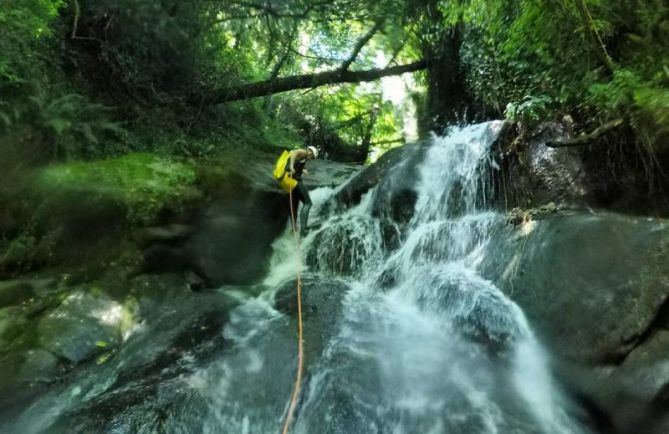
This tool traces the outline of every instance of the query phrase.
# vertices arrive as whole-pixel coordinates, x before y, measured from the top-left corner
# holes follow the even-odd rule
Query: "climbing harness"
[[[292,187],[289,191],[290,202],[291,222],[294,236],[296,243],[297,268],[296,272],[297,278],[297,297],[298,319],[298,363],[296,377],[287,413],[285,416],[282,434],[287,434],[289,430],[300,393],[302,380],[303,366],[303,339],[302,316],[301,293],[302,286],[301,273],[301,265],[300,242],[299,234],[297,230],[297,223],[293,205]],[[284,178],[289,178],[287,177],[284,172]],[[285,173],[285,163],[283,169]],[[285,150],[284,153],[289,153]]]

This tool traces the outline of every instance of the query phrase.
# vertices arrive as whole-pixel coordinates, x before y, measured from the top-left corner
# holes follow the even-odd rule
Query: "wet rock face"
[[[306,277],[303,283],[302,292],[302,309],[304,325],[306,350],[315,356],[310,358],[316,361],[317,355],[321,353],[328,341],[337,332],[337,325],[341,317],[342,301],[349,287],[342,282],[328,279]],[[295,281],[286,282],[284,287],[277,292],[275,299],[275,308],[279,311],[294,318],[297,318],[297,290]]]
[[[64,288],[61,282],[51,279],[25,279],[18,281],[3,282],[3,288],[17,288],[23,291],[20,297],[12,299],[12,305],[0,309],[0,371],[14,374],[0,376],[0,413],[7,414],[24,405],[37,394],[43,393],[75,366],[91,362],[97,356],[114,350],[121,340],[123,306],[106,295],[87,287]]]
[[[163,226],[143,229],[138,235],[138,243],[143,244],[144,262],[141,272],[157,273],[189,270],[195,274],[205,287],[213,287],[228,284],[253,284],[266,274],[272,241],[283,232],[290,217],[289,197],[281,191],[270,175],[274,156],[270,156],[267,161],[249,163],[248,172],[233,179],[234,183],[214,192],[208,204],[190,218],[188,224],[167,224]],[[316,160],[308,163],[310,174],[303,179],[309,189],[320,187],[331,187],[343,182],[359,170],[359,166]]]
[[[345,207],[349,207],[358,203],[363,195],[375,186],[379,185],[379,192],[375,204],[376,213],[382,213],[386,205],[393,202],[388,199],[397,194],[406,196],[406,191],[412,189],[418,180],[417,168],[424,156],[428,144],[411,144],[388,151],[374,164],[366,168],[343,186],[336,196],[336,200]],[[395,201],[402,202],[401,198]]]
[[[271,252],[271,243],[284,230],[289,212],[288,198],[278,193],[255,194],[251,191],[248,196],[233,200],[222,200],[214,202],[203,214],[195,234],[189,241],[188,250],[196,269],[201,271],[213,284],[247,284],[255,282],[267,272],[267,259]]]
[[[50,432],[62,433],[71,432],[109,432],[114,429],[131,432],[141,431],[147,429],[152,432],[164,429],[162,422],[155,420],[168,414],[176,403],[192,404],[195,410],[187,413],[195,419],[188,426],[201,426],[196,418],[205,416],[199,412],[207,408],[207,403],[183,382],[183,378],[202,366],[219,358],[221,353],[228,350],[228,344],[221,331],[228,321],[230,311],[237,305],[236,301],[219,293],[212,292],[197,294],[180,291],[171,291],[168,300],[152,299],[150,303],[141,302],[145,323],[143,329],[132,335],[113,357],[103,364],[87,364],[81,367],[78,374],[80,394],[73,398],[68,411],[58,416],[48,428]],[[83,398],[84,393],[94,390],[89,398]],[[155,275],[151,280],[156,283]]]
[[[624,358],[631,347],[650,327],[662,305],[669,298],[669,226],[661,221],[610,214],[585,214],[563,215],[558,214],[541,221],[531,221],[520,225],[517,231],[499,242],[488,259],[486,271],[523,309],[560,355],[574,360],[609,363]]]
[[[264,275],[267,270],[267,258],[271,251],[271,243],[283,230],[288,219],[289,209],[286,197],[278,192],[263,192],[244,189],[239,194],[215,199],[197,215],[192,218],[191,225],[175,224],[144,229],[138,235],[137,242],[143,245],[143,262],[139,273],[164,273],[189,271],[195,274],[205,287],[212,287],[224,284],[251,284]]]
[[[667,216],[669,212],[669,205],[663,193],[669,190],[669,178],[658,175],[669,168],[669,150],[656,149],[652,155],[639,143],[640,139],[628,128],[621,127],[584,146],[551,148],[546,143],[555,143],[573,138],[572,125],[564,121],[558,122],[546,122],[520,134],[517,128],[511,126],[499,141],[494,155],[500,169],[493,171],[491,181],[495,188],[494,204],[506,210],[516,207],[534,207],[550,202],[566,207],[590,207],[628,213]]]
[[[0,308],[18,305],[28,300],[35,295],[33,287],[28,282],[18,281],[9,281],[7,282],[0,282]]]
[[[551,148],[546,146],[547,142],[555,141],[567,136],[568,128],[557,123],[544,123],[522,137],[518,137],[512,126],[508,127],[500,139],[495,157],[499,164],[499,169],[492,172],[492,182],[496,187],[495,204],[504,209],[538,206],[551,201],[558,204],[583,205],[587,203],[586,197],[589,192],[584,176],[584,167],[579,149],[569,148]]]
[[[522,308],[536,332],[560,362],[559,369],[566,383],[580,394],[588,397],[612,419],[614,426],[624,432],[657,432],[655,426],[662,423],[655,414],[659,408],[669,412],[669,401],[662,396],[669,386],[669,343],[667,321],[669,306],[669,223],[665,220],[638,218],[606,213],[596,214],[558,214],[545,216],[543,220],[523,222],[514,228],[504,227],[497,231],[483,267],[484,275],[492,280]],[[637,430],[647,424],[649,430]]]
[[[117,345],[121,341],[120,326],[122,315],[122,305],[104,296],[95,296],[82,292],[73,292],[56,309],[40,320],[37,330],[39,337],[39,345],[53,354],[74,363],[79,363],[89,359],[101,352],[105,347]]]

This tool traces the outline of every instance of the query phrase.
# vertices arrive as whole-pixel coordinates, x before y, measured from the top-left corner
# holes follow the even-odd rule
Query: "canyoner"
[[[282,189],[289,193],[289,200],[291,223],[296,245],[296,283],[298,318],[298,332],[297,336],[298,342],[297,368],[295,380],[288,407],[283,423],[282,434],[288,433],[292,422],[294,413],[298,403],[301,387],[304,364],[303,341],[302,311],[301,296],[302,287],[301,272],[302,268],[299,235],[306,235],[308,216],[312,203],[307,189],[301,181],[301,176],[308,173],[305,167],[307,161],[318,157],[318,148],[309,145],[306,149],[299,149],[291,151],[284,151],[277,160],[273,173],[274,178],[278,181]],[[303,204],[300,225],[300,231],[298,235],[297,216],[297,210],[300,200]]]
[[[312,203],[308,190],[302,181],[302,176],[310,173],[305,168],[307,161],[318,158],[319,150],[314,146],[309,146],[304,149],[297,149],[290,151],[284,150],[277,160],[273,172],[273,176],[285,192],[290,194],[290,202],[291,212],[295,218],[291,221],[294,230],[297,230],[297,223],[296,219],[299,203],[303,203],[300,213],[300,223],[299,227],[301,236],[305,236],[308,229],[308,218]]]

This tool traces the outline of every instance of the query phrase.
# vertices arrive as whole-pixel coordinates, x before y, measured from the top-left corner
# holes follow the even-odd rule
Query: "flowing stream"
[[[478,269],[486,259],[491,234],[504,223],[504,217],[486,207],[488,170],[495,170],[488,151],[501,125],[494,122],[453,129],[447,137],[433,138],[414,179],[415,203],[408,222],[388,224],[387,192],[378,187],[365,194],[359,204],[342,212],[327,206],[334,191],[322,188],[313,192],[312,221],[320,221],[301,245],[305,278],[306,375],[293,429],[294,433],[521,433],[572,434],[589,432],[575,415],[577,411],[550,374],[549,362],[520,309],[491,282],[480,276]],[[112,388],[127,361],[153,342],[140,336],[117,361],[81,373],[72,383],[39,400],[11,426],[18,432],[191,433],[279,433],[294,378],[296,352],[295,315],[276,306],[290,304],[296,268],[295,245],[289,229],[275,242],[271,268],[256,297],[245,296],[242,291],[220,290],[242,300],[231,312],[214,357],[199,361],[197,351],[183,356],[178,363],[191,367],[160,378],[145,395],[140,378]],[[129,404],[118,404],[134,392],[140,396]],[[398,184],[409,180],[391,178],[387,182]]]

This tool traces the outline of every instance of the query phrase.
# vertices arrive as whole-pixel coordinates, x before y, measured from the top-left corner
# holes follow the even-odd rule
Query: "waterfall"
[[[328,290],[327,279],[343,279],[348,287],[334,333],[318,355],[307,356],[307,377],[294,427],[295,433],[521,433],[572,434],[588,432],[570,414],[570,406],[552,379],[548,363],[521,310],[492,283],[479,276],[477,269],[484,260],[491,232],[505,223],[503,216],[487,208],[486,201],[489,196],[490,147],[502,126],[498,121],[452,130],[446,137],[433,137],[415,180],[416,201],[410,221],[395,227],[400,241],[394,250],[384,245],[384,213],[373,208],[388,195],[375,188],[365,194],[359,204],[347,210],[317,216],[325,222],[305,239],[303,258],[312,268],[306,274]],[[274,432],[284,409],[295,357],[278,356],[277,342],[261,342],[273,333],[267,328],[250,341],[246,338],[240,342],[239,360],[230,359],[208,375],[225,383],[238,381],[234,398],[215,389],[217,416],[208,427],[213,434],[220,425],[229,427],[229,432]],[[236,379],[242,374],[254,376],[251,382],[268,389],[241,400],[238,393],[249,385]],[[276,391],[276,363],[284,363],[283,391]],[[287,326],[285,316],[274,316],[268,306],[263,319]],[[277,241],[277,252],[286,260],[287,238]],[[266,364],[252,373],[248,369],[259,356]],[[328,198],[318,193],[319,203]]]
[[[578,434],[589,432],[575,415],[577,411],[552,377],[548,359],[520,308],[479,272],[487,257],[492,233],[505,225],[505,217],[488,207],[490,170],[494,170],[490,149],[501,128],[499,121],[452,129],[445,137],[433,137],[411,179],[398,169],[364,195],[357,205],[344,210],[332,205],[336,193],[330,189],[314,190],[311,222],[319,222],[303,242],[306,374],[292,432],[304,434],[318,433],[469,434],[475,433]],[[87,416],[76,418],[48,416],[58,423],[31,425],[43,408],[83,408],[86,416],[99,393],[92,379],[69,388],[23,415],[22,432],[93,432],[118,433],[153,432],[169,425],[168,432],[241,433],[276,433],[280,428],[294,378],[296,351],[295,318],[291,312],[297,251],[288,224],[284,235],[275,241],[271,269],[257,297],[248,297],[232,311],[223,332],[224,348],[216,359],[161,383],[154,397],[114,413],[103,427]],[[396,188],[411,189],[415,197],[409,219],[394,221],[386,202]]]
[[[394,252],[382,254],[376,249],[360,260],[361,249],[346,243],[331,247],[337,254],[319,253],[320,258],[335,257],[332,268],[336,270],[339,258],[355,259],[360,264],[344,303],[344,316],[338,336],[332,340],[317,368],[318,374],[308,393],[296,426],[297,432],[488,433],[526,432],[549,433],[576,433],[586,431],[568,416],[568,404],[553,383],[543,351],[535,339],[521,310],[490,282],[477,275],[477,266],[484,260],[491,231],[504,223],[504,217],[485,208],[489,193],[486,171],[491,169],[490,147],[501,126],[497,121],[453,130],[447,137],[434,137],[419,171],[420,175],[416,188],[417,198],[412,218],[404,230],[403,240]],[[337,224],[325,227],[333,234],[311,240],[323,240],[342,233],[364,235],[367,245],[379,246],[381,224],[372,217],[372,190],[359,206],[342,216],[332,216]],[[389,273],[393,276],[390,285],[379,285]],[[342,400],[356,404],[354,409],[342,408]],[[316,242],[311,248],[317,250],[324,248]]]

